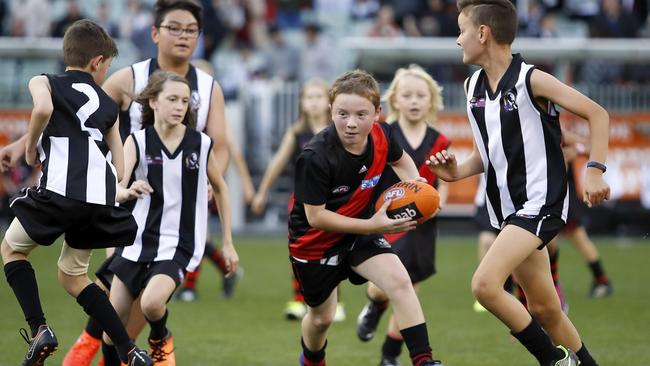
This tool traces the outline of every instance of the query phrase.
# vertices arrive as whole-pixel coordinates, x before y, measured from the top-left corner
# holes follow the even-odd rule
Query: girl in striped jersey
[[[149,339],[152,358],[156,365],[175,365],[173,339],[166,327],[167,313],[166,303],[187,272],[195,269],[203,255],[207,222],[208,181],[216,194],[223,234],[223,248],[224,258],[230,275],[236,272],[239,259],[232,242],[228,189],[219,169],[213,152],[212,141],[206,134],[194,130],[194,115],[188,108],[190,101],[190,85],[187,80],[172,72],[158,71],[149,78],[147,86],[136,101],[142,105],[143,129],[130,135],[125,142],[125,176],[120,185],[127,185],[131,177],[147,182],[151,187],[150,195],[136,202],[133,213],[139,227],[134,244],[124,250],[118,249],[109,269],[115,274],[110,293],[111,302],[126,325],[133,300],[140,296],[141,309],[151,328]],[[105,365],[111,366],[106,351],[104,357]]]
[[[585,96],[554,78],[526,63],[520,55],[510,53],[517,29],[517,12],[510,0],[459,0],[457,5],[460,13],[458,19],[460,33],[457,42],[463,51],[463,63],[481,66],[467,81],[467,112],[474,135],[474,150],[464,162],[458,164],[453,154],[445,150],[429,157],[430,168],[443,180],[454,181],[480,173],[485,173],[488,210],[492,224],[501,231],[476,270],[472,282],[472,291],[479,302],[505,324],[513,334],[543,366],[592,366],[597,364],[586,348],[573,324],[563,312],[551,277],[548,252],[544,246],[564,227],[568,203],[566,170],[561,144],[561,132],[556,104],[589,121],[591,129],[591,152],[585,179],[583,199],[589,206],[598,204],[609,198],[609,187],[602,177],[608,146],[608,114],[603,108]],[[503,284],[510,273],[517,278],[527,297],[530,314],[519,301],[503,289]]]

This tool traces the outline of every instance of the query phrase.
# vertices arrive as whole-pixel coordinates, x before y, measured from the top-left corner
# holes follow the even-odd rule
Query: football
[[[431,218],[438,208],[440,199],[439,194],[435,188],[426,183],[418,181],[403,181],[395,184],[390,187],[383,192],[375,204],[375,211],[379,210],[385,201],[392,200],[391,204],[387,207],[387,216],[394,219],[401,218],[411,218],[415,220],[420,224]]]

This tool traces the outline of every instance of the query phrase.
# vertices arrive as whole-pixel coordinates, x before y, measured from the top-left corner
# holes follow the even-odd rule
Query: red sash
[[[316,260],[321,259],[324,252],[333,246],[344,237],[347,233],[328,232],[320,230],[311,227],[305,234],[289,245],[291,255],[299,259],[312,260]],[[381,174],[386,164],[388,155],[388,142],[382,129],[378,123],[374,123],[371,132],[374,148],[373,162],[364,176],[364,181],[373,181],[373,178]],[[372,195],[373,189],[380,177],[376,177],[373,185],[364,189],[363,183],[357,188],[348,201],[334,212],[344,216],[355,218],[367,207]]]

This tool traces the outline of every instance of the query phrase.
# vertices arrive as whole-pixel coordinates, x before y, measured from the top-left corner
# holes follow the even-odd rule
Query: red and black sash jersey
[[[435,129],[429,126],[425,131],[425,135],[419,146],[414,148],[410,145],[398,123],[395,122],[388,125],[392,132],[392,134],[404,151],[410,155],[419,171],[420,175],[428,180],[426,181],[433,186],[437,186],[437,177],[428,168],[425,163],[426,159],[431,155],[444,149],[448,149],[451,143],[449,139]],[[392,168],[388,167],[382,176],[375,192],[375,199],[387,188],[400,181],[399,177],[395,173]],[[398,233],[396,234],[388,234],[384,236],[391,244],[406,233]]]
[[[325,204],[325,208],[345,216],[364,219],[370,217],[373,192],[387,163],[399,160],[404,152],[393,137],[389,127],[384,124],[375,123],[368,138],[368,144],[365,152],[361,155],[351,154],[343,148],[334,125],[329,126],[314,137],[299,156],[296,163],[295,186],[295,201],[289,215],[289,247],[290,255],[296,258],[306,260],[319,260],[338,250],[340,246],[352,242],[356,235],[322,231],[311,227],[306,218],[304,203],[316,206]]]

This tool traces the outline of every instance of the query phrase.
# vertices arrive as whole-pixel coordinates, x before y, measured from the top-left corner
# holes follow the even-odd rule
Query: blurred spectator
[[[217,68],[216,77],[223,91],[225,100],[227,101],[237,99],[241,90],[249,86],[251,82],[257,79],[262,79],[266,78],[264,61],[257,57],[248,44],[240,44],[238,47],[239,59],[235,62],[229,63],[227,68]]]
[[[116,23],[110,19],[110,10],[108,4],[104,1],[102,1],[97,9],[97,13],[95,21],[113,38],[119,38],[119,29]]]
[[[286,41],[282,32],[277,26],[273,25],[269,27],[270,43],[263,52],[265,63],[270,77],[279,79],[283,81],[297,81],[300,58],[300,53],[298,49]]]
[[[210,60],[214,52],[219,46],[226,35],[227,29],[219,10],[218,5],[218,1],[208,0],[200,0],[203,8],[203,27],[202,32],[203,38],[204,58]]]
[[[388,5],[392,8],[393,12],[393,18],[395,19],[396,23],[401,24],[404,17],[410,15],[415,15],[419,14],[422,10],[425,2],[421,0],[385,0],[381,1],[382,5]]]
[[[138,53],[138,59],[144,59],[157,56],[157,48],[151,37],[151,29],[153,22],[153,17],[151,12],[142,7],[140,0],[129,0],[126,14],[121,16],[120,28],[119,33],[122,38],[128,38],[134,45]]]
[[[51,8],[48,0],[12,0],[10,3],[11,26],[10,35],[17,37],[45,37],[50,34],[51,12]]]
[[[374,22],[371,28],[368,33],[368,37],[400,37],[403,35],[402,31],[396,23],[395,20],[395,14],[391,5],[383,5],[380,9]]]
[[[7,8],[6,1],[4,0],[0,0],[0,35],[4,35],[5,33],[5,29],[6,21],[5,17],[7,16]]]
[[[525,0],[523,5],[526,5],[526,10],[519,13],[519,35],[527,37],[540,37],[541,35],[542,20],[545,16],[545,12],[541,4],[535,0]]]
[[[69,0],[67,8],[66,13],[63,17],[57,20],[53,25],[51,35],[53,37],[63,37],[68,27],[78,20],[86,18],[84,15],[82,15],[78,4],[76,0]]]
[[[633,38],[637,37],[639,29],[639,23],[635,15],[622,9],[620,0],[602,0],[602,8],[598,15],[590,22],[590,32],[592,37],[603,38]]]
[[[410,36],[417,37],[453,37],[457,36],[457,24],[456,17],[451,17],[447,12],[445,0],[428,0],[426,9],[416,15],[408,15],[404,17],[403,24],[404,31]]]
[[[275,24],[280,28],[298,28],[302,27],[301,10],[302,12],[303,5],[305,5],[303,0],[273,0],[268,2],[274,3],[277,10],[276,15]]]
[[[334,79],[336,72],[334,59],[332,50],[332,46],[326,37],[321,34],[321,29],[319,25],[313,23],[305,26],[304,30],[305,40],[305,47],[302,51],[301,57],[300,76],[300,81],[303,82],[310,79],[319,78],[328,82]]]
[[[359,20],[368,19],[373,19],[377,14],[380,8],[380,4],[378,0],[355,0],[352,5],[351,10],[351,14],[353,19]]]
[[[549,13],[544,15],[541,19],[540,24],[540,32],[539,36],[542,38],[553,38],[560,37],[556,27],[556,17],[555,13]]]

